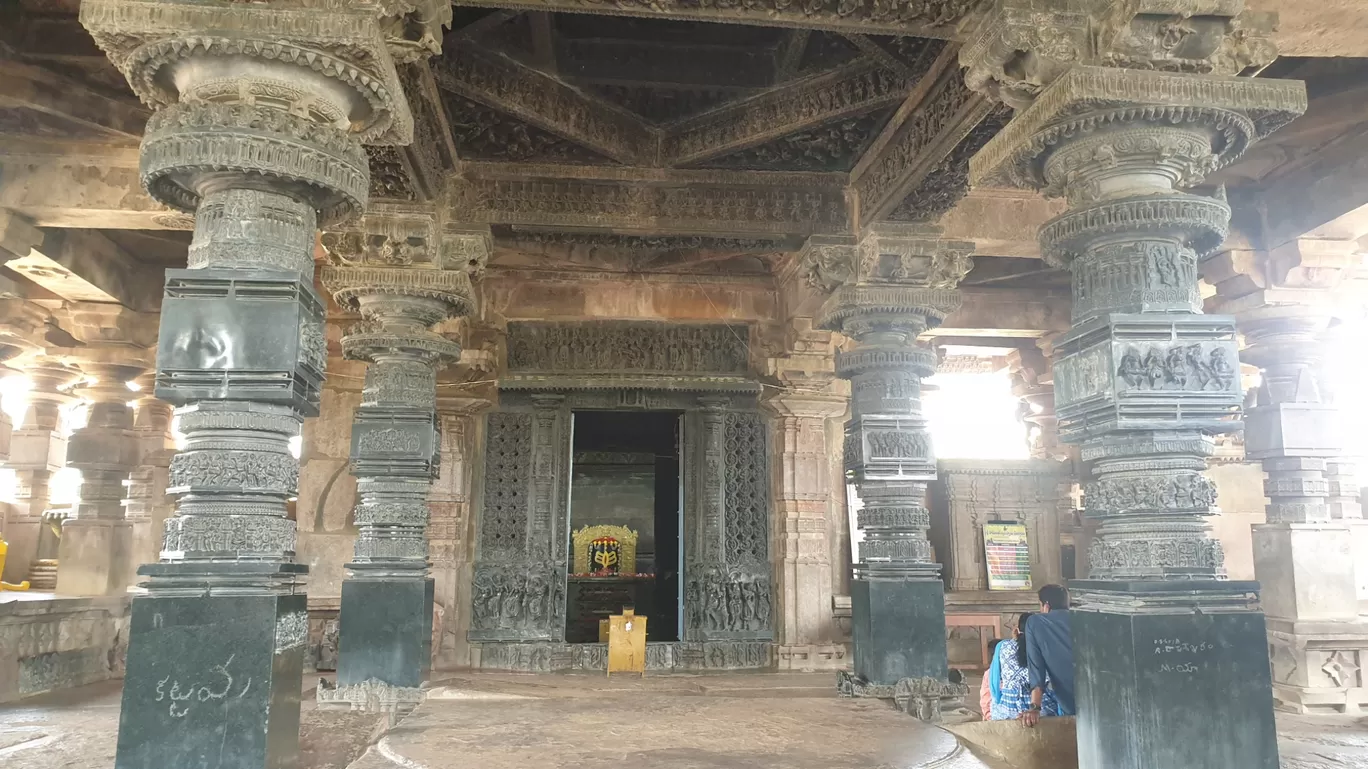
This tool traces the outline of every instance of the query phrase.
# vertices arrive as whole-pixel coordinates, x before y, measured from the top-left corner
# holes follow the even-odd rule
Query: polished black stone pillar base
[[[207,565],[158,563],[143,566],[138,573],[153,578],[153,593],[133,598],[115,769],[166,769],[170,767],[203,767],[207,769],[283,769],[297,765],[301,683],[308,628],[306,597],[295,581],[307,574],[307,565],[287,563],[218,564]],[[221,591],[253,591],[247,594],[217,594]]]
[[[373,679],[391,687],[404,688],[419,688],[430,673],[433,605],[433,579],[348,579],[343,582],[339,621],[339,655],[337,681],[339,688],[363,683]]]
[[[1077,606],[1071,618],[1075,652],[1079,769],[1276,769],[1279,765],[1264,614],[1256,610],[1240,610],[1240,596],[1258,592],[1257,582],[1189,582],[1143,583],[1076,581],[1069,584]]]
[[[892,685],[904,678],[931,678],[944,681],[948,675],[943,585],[939,579],[887,581],[865,577],[851,580],[852,637],[855,677],[873,685]]]

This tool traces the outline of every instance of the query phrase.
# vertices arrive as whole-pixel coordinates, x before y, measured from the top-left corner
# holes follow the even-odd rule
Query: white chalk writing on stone
[[[236,655],[230,655],[224,663],[212,667],[209,671],[209,680],[183,687],[179,680],[175,680],[169,675],[159,680],[156,686],[156,702],[168,702],[168,714],[174,718],[185,718],[191,711],[192,707],[196,702],[203,703],[226,699],[233,688],[234,678],[228,669]],[[234,697],[242,698],[250,688],[252,679],[248,676],[242,688]]]
[[[1163,654],[1200,653],[1216,649],[1215,644],[1208,642],[1200,642],[1194,643],[1176,639],[1155,639],[1153,643],[1154,647],[1154,654],[1159,655]]]

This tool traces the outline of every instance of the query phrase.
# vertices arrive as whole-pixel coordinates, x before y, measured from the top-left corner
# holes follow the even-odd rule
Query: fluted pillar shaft
[[[437,256],[429,266],[404,268],[356,266],[326,267],[321,280],[342,307],[359,312],[363,319],[342,337],[346,357],[369,362],[362,398],[352,427],[351,466],[359,496],[354,518],[359,529],[349,574],[342,587],[337,689],[319,687],[319,701],[355,709],[406,710],[421,700],[421,688],[431,664],[434,585],[428,574],[428,493],[440,467],[441,434],[436,407],[436,369],[460,358],[460,345],[430,330],[431,325],[470,312],[472,292],[467,263],[453,259],[449,270],[443,247],[434,243],[425,247]],[[370,243],[348,264],[383,263],[384,244]]]
[[[1259,19],[1236,18],[1238,2],[1178,30],[1178,47],[1148,8],[1099,3],[1091,12],[1070,13],[1016,0],[1002,0],[960,55],[971,87],[1016,106],[1015,118],[971,160],[971,184],[1034,188],[1067,200],[1066,212],[1045,224],[1038,233],[1043,258],[1073,274],[1072,330],[1055,342],[1055,398],[1062,440],[1078,444],[1092,477],[1084,486],[1086,514],[1100,524],[1090,550],[1090,578],[1070,583],[1080,768],[1085,769],[1234,766],[1273,769],[1278,765],[1263,617],[1256,583],[1226,581],[1221,547],[1206,521],[1216,510],[1216,489],[1204,471],[1216,434],[1238,430],[1241,402],[1234,318],[1202,314],[1196,262],[1223,242],[1231,213],[1223,198],[1183,191],[1306,109],[1301,83],[1188,72],[1235,74],[1273,59]],[[1025,32],[1053,44],[1029,46],[1035,58],[1027,73],[1012,63],[1012,42]],[[1144,729],[1117,728],[1139,720]]]

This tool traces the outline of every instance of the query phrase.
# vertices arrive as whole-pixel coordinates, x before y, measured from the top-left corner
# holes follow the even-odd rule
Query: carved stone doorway
[[[539,671],[603,668],[607,648],[601,643],[566,643],[567,584],[572,564],[569,544],[575,414],[612,410],[637,416],[673,411],[680,424],[680,476],[682,511],[682,639],[647,643],[648,670],[748,669],[772,667],[773,605],[770,549],[769,432],[753,392],[677,392],[634,389],[556,392],[511,390],[501,392],[499,410],[488,414],[485,478],[472,597],[471,641],[479,647],[479,667]]]
[[[566,643],[598,643],[599,621],[629,606],[647,619],[647,642],[680,641],[682,632],[682,592],[683,492],[680,469],[683,411],[593,411],[572,411],[572,453],[570,471],[570,534],[565,637]]]

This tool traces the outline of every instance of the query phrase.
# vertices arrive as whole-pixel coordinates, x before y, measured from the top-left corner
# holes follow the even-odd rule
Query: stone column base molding
[[[321,678],[315,694],[319,709],[353,711],[357,712],[405,714],[411,711],[426,698],[427,689],[423,687],[403,687],[393,686],[373,678],[357,684],[342,686],[336,686]]]
[[[873,698],[893,700],[898,710],[930,723],[955,722],[971,718],[964,705],[970,689],[966,684],[946,681],[930,677],[901,679],[893,684],[875,684],[858,677],[852,672],[845,671],[838,674],[837,689],[841,696],[856,698]]]
[[[776,645],[776,665],[779,670],[809,671],[822,670],[844,670],[848,668],[851,660],[848,645],[843,644]]]
[[[1368,714],[1368,682],[1364,668],[1368,665],[1368,618],[1345,622],[1291,622],[1270,618],[1267,620],[1275,706],[1280,710],[1302,714]]]

